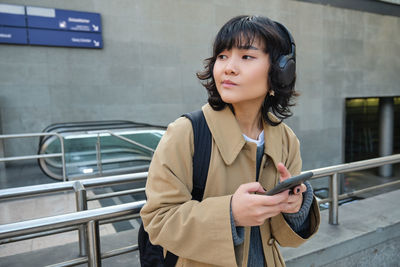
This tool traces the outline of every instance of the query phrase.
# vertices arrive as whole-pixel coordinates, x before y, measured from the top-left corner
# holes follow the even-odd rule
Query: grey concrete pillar
[[[380,131],[379,154],[381,156],[387,156],[393,154],[393,143],[394,121],[394,101],[392,97],[385,97],[380,99]],[[385,165],[380,167],[379,174],[384,177],[389,177],[393,175],[393,170],[392,165]]]

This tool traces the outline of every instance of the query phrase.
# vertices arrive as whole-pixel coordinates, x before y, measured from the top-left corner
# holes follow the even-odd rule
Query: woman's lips
[[[224,80],[222,83],[223,86],[226,87],[232,87],[237,85],[237,84],[229,80]]]

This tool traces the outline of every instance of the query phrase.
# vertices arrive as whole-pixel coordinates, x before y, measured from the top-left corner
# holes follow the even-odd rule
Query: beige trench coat
[[[249,247],[250,227],[245,227],[245,242],[235,249],[233,244],[230,219],[230,206],[231,196],[241,184],[256,181],[256,144],[245,141],[235,117],[229,108],[216,112],[207,104],[202,108],[213,138],[209,171],[203,201],[199,202],[191,200],[192,180],[193,133],[191,123],[187,118],[180,118],[170,124],[155,152],[149,171],[146,187],[147,202],[141,211],[143,223],[152,243],[160,245],[180,257],[176,266],[246,266]],[[282,161],[293,176],[300,173],[302,165],[298,139],[284,123],[274,127],[264,124],[265,142],[265,149],[260,169],[259,181],[266,190],[271,189],[279,180],[276,165]],[[266,266],[286,266],[276,245],[296,247],[307,241],[294,233],[281,214],[265,221],[260,227],[265,258]],[[314,234],[317,230],[320,222],[318,207],[315,198],[310,211],[311,225],[310,233]]]

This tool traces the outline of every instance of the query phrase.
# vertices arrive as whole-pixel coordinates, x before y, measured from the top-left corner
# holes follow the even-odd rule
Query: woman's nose
[[[238,68],[236,60],[233,58],[231,58],[227,60],[224,71],[225,71],[225,74],[237,74],[238,72]]]

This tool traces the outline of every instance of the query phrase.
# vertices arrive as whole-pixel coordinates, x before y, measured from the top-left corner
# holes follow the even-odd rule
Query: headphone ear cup
[[[283,55],[281,55],[278,59],[276,63],[278,65],[276,66],[277,72],[277,81],[280,87],[285,87],[291,84],[295,80],[296,74],[296,57],[295,44],[294,40],[292,36],[285,26],[284,26],[278,22],[275,22],[278,27],[285,33],[290,42],[291,49],[289,54]]]
[[[296,69],[296,64],[294,58],[290,55],[283,55],[278,58],[277,65],[277,80],[280,86],[283,87],[290,85],[293,81],[295,77]]]

